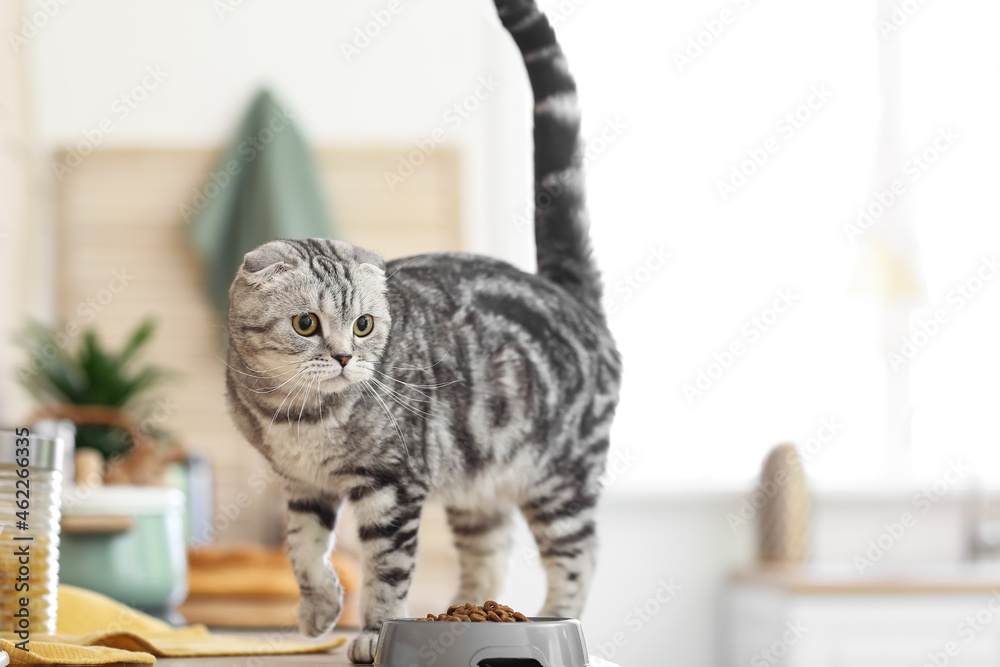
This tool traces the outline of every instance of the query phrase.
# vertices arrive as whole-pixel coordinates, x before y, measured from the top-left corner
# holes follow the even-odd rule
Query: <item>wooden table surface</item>
[[[1000,588],[1000,567],[992,563],[957,563],[953,564],[886,567],[879,571],[860,575],[854,567],[837,565],[831,566],[811,565],[763,567],[735,574],[732,578],[733,583],[776,587],[792,593],[833,595],[838,594],[945,594],[977,593],[988,594]]]
[[[272,655],[166,658],[157,658],[156,667],[269,667],[281,665],[291,665],[297,667],[339,667],[351,665],[346,653],[347,643],[339,647],[322,653],[295,655]],[[266,637],[267,633],[213,630],[213,633],[247,637]],[[355,632],[335,630],[331,635],[324,636],[323,641],[342,636],[349,640],[355,636]],[[289,639],[309,641],[303,636],[288,635]]]

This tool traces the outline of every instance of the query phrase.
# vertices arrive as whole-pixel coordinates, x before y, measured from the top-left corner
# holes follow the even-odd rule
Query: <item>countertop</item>
[[[322,653],[294,655],[266,655],[170,658],[157,658],[156,667],[267,667],[283,665],[292,665],[298,667],[344,667],[352,665],[346,654],[347,643],[339,647]],[[268,632],[218,630],[212,629],[213,633],[252,638],[267,638]],[[356,631],[336,630],[330,635],[324,636],[323,641],[342,636],[349,640],[355,636]],[[307,639],[300,635],[288,635],[288,639]]]
[[[826,566],[814,564],[764,567],[736,574],[730,579],[734,584],[768,586],[799,594],[952,594],[979,593],[988,594],[1000,588],[1000,567],[992,563],[947,563],[943,564],[898,565],[873,568],[872,572],[859,574],[856,568],[841,564]]]

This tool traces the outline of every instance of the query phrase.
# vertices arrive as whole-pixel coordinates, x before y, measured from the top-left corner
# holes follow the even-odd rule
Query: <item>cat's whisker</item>
[[[294,369],[276,376],[262,377],[249,376],[254,378],[254,383],[251,385],[241,383],[241,385],[254,393],[263,394],[270,393],[281,386],[277,387],[265,389],[257,389],[258,383],[262,380],[282,380],[284,375],[295,372],[295,369]]]
[[[231,341],[232,335],[231,330],[227,326],[221,315],[217,313],[217,323],[213,325],[214,328],[218,328],[223,329]]]
[[[430,406],[412,406],[406,401],[414,401],[427,404],[432,401],[428,399],[422,399],[406,395],[393,389],[384,383],[372,377],[372,382],[389,394],[389,396],[405,407],[417,410],[421,416],[428,417],[429,413],[424,410],[430,410]]]
[[[318,380],[314,378],[310,383],[303,397],[302,405],[300,409],[296,430],[296,439],[297,443],[301,439],[300,435],[301,421],[305,406],[313,386],[316,382]]]
[[[366,369],[378,374],[395,382],[406,385],[415,389],[421,388],[432,389],[437,389],[463,380],[454,380],[442,383],[422,385],[423,384],[413,384],[397,378],[374,368],[375,364],[384,363],[376,360],[362,360],[357,363],[362,364],[368,364]],[[402,368],[395,365],[386,364],[393,368]],[[416,370],[412,368],[404,370]]]
[[[407,399],[422,402],[440,402],[439,400],[432,397],[421,390],[410,387],[417,393],[424,398],[419,398],[411,396],[405,396]],[[392,381],[403,385],[409,387],[407,383],[398,380],[378,371],[372,371]],[[380,384],[389,388],[385,383],[380,381]]]
[[[273,415],[263,439],[264,442],[266,443],[271,429],[284,403],[288,398],[292,391],[303,381],[299,380],[292,388],[281,402]],[[303,373],[307,371],[303,370],[291,379],[299,377]]]
[[[290,411],[294,403],[294,400],[297,400],[298,396],[310,385],[305,383],[307,380],[311,385],[311,379],[307,377],[304,382],[298,385],[294,393],[294,397],[289,400],[288,406],[286,410],[286,422],[290,423]]]
[[[250,391],[257,394],[268,394],[277,391],[293,380],[297,377],[302,373],[306,372],[310,369],[301,369],[294,375],[283,382],[279,385],[275,387],[269,389],[263,390],[259,390],[249,387],[244,386]]]
[[[388,362],[375,360],[371,360],[370,363],[375,363],[384,364],[390,367],[402,370],[428,371],[444,361],[451,353],[453,348],[447,351],[439,360],[426,367],[419,367],[408,364],[392,364]]]
[[[323,421],[323,396],[321,390],[321,380],[317,382],[316,396],[318,409],[320,417],[320,423],[324,422]]]
[[[372,377],[371,381],[376,385],[386,391],[389,398],[393,400],[398,404],[413,413],[425,419],[429,417],[429,414],[406,403],[400,399],[408,399],[410,398],[398,393],[376,379]]]
[[[244,366],[249,370],[256,372],[261,373],[267,372],[284,368],[291,366],[298,366],[308,362],[310,360],[305,360],[301,361],[291,362],[290,363],[267,369],[254,369],[244,362]]]
[[[420,259],[420,256],[416,256],[411,259],[400,266],[391,274],[386,278],[386,283],[397,273],[403,268],[414,261]]]
[[[262,374],[270,371],[277,370],[291,366],[299,366],[307,362],[296,362],[276,367],[271,369],[267,369],[260,371],[253,369],[254,373],[247,373],[235,368],[220,357],[216,356],[216,358],[220,361],[228,368],[233,371],[242,375],[259,379],[264,379],[275,378],[293,371],[295,369],[280,373],[274,376],[264,375]]]
[[[276,418],[284,404],[304,381],[305,378],[300,377],[304,372],[300,373],[291,379],[299,378],[296,381],[288,391],[276,410],[272,419],[272,423]]]
[[[409,464],[409,454],[402,431],[388,407],[379,395],[375,391],[374,389],[365,382],[362,386],[370,392],[372,396],[381,406],[391,421],[399,437],[405,453],[407,457],[407,461]]]
[[[432,400],[438,400],[432,398],[427,394],[418,390],[425,389],[431,390],[443,388],[454,384],[463,382],[463,379],[458,379],[435,384],[415,384],[407,382],[391,376],[385,373],[372,369],[372,371],[393,381],[408,387],[417,391],[426,397]]]

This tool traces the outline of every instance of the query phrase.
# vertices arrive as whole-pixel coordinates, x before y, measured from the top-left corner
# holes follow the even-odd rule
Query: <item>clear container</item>
[[[27,637],[18,633],[24,631],[21,600],[26,601],[28,638],[55,633],[56,627],[60,512],[60,497],[62,482],[63,442],[59,439],[40,438],[31,434],[24,438],[11,431],[0,431],[0,523],[5,524],[0,534],[0,636],[16,643]],[[28,491],[26,517],[17,503],[25,500],[24,491]],[[27,549],[27,564],[21,554]],[[29,456],[23,457],[26,442]]]

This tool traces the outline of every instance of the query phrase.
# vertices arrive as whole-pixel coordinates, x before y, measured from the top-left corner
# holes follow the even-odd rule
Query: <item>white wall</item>
[[[28,209],[26,156],[13,148],[24,143],[26,115],[23,103],[22,64],[17,58],[3,58],[0,62],[0,105],[5,119],[0,125],[0,140],[5,149],[0,152],[0,284],[11,285],[24,269],[26,264],[20,258],[20,234],[15,236],[15,221],[26,218]],[[9,377],[15,351],[9,336],[4,336],[4,340],[0,340],[0,394],[0,409],[10,402],[14,389],[13,379]],[[10,313],[23,311],[20,290],[0,289],[0,312]],[[14,3],[0,6],[0,33],[4,34],[16,28],[18,17]],[[8,324],[0,327],[0,335],[8,333]],[[4,423],[5,414],[0,411],[0,424]]]
[[[488,0],[443,0],[433,3],[402,0],[389,11],[389,0],[366,0],[352,3],[305,0],[291,6],[277,0],[246,1],[156,0],[138,5],[124,0],[97,0],[86,2],[24,0],[27,23],[15,28],[17,54],[27,59],[28,100],[42,172],[39,215],[29,222],[22,214],[3,222],[5,233],[26,237],[22,247],[51,247],[52,150],[74,145],[221,145],[229,139],[253,94],[268,85],[295,114],[306,139],[314,144],[407,144],[427,138],[439,127],[463,152],[463,205],[468,249],[499,256],[530,268],[533,258],[531,239],[510,233],[509,212],[522,211],[527,201],[530,163],[530,104],[526,75],[509,38],[501,29]],[[33,274],[5,281],[5,298],[31,304],[36,316],[51,316],[50,257],[43,254],[29,262]],[[445,115],[452,106],[473,94],[484,76],[499,85],[457,128]],[[356,30],[368,28],[374,13],[390,19],[358,54],[344,55],[343,44],[356,44]],[[0,399],[0,421],[22,419],[28,403]],[[22,305],[0,323],[5,340],[22,322],[28,308]],[[9,377],[14,359],[0,357],[0,373]],[[146,80],[149,89],[132,92]],[[2,54],[8,67],[6,42]]]
[[[107,144],[220,144],[227,139],[256,89],[269,85],[298,116],[300,128],[312,143],[407,143],[428,137],[435,128],[444,127],[450,140],[466,150],[468,227],[472,249],[512,255],[490,211],[511,210],[516,204],[497,204],[496,199],[515,196],[489,187],[496,173],[507,175],[520,161],[526,169],[530,149],[526,79],[507,36],[479,11],[486,1],[392,2],[398,13],[390,13],[388,0],[339,3],[308,0],[290,5],[274,0],[237,2],[230,12],[212,8],[226,3],[160,0],[137,5],[126,0],[102,0],[86,3],[68,3],[29,44],[37,53],[35,71],[39,93],[39,134],[45,148],[78,142],[107,116],[115,122]],[[444,113],[476,90],[480,77],[492,77],[500,86],[458,129],[444,121]],[[163,81],[123,119],[112,105],[142,81],[149,66],[164,73]],[[373,22],[373,12],[389,20],[359,53],[344,54],[344,45],[356,44],[356,30]],[[506,112],[513,104],[522,111],[512,117]]]

